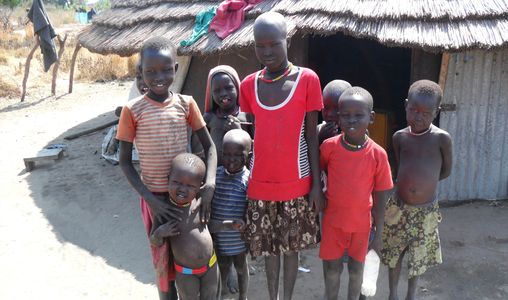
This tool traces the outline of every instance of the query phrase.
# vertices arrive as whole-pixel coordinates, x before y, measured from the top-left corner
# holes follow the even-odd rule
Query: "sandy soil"
[[[25,104],[12,100],[0,99],[0,139],[4,141],[0,151],[1,166],[0,187],[0,299],[157,299],[149,253],[139,213],[138,197],[129,186],[119,168],[104,161],[100,156],[100,145],[106,129],[71,141],[62,140],[65,135],[114,119],[112,109],[126,99],[130,84],[114,83],[92,84],[77,83],[74,94],[48,97],[43,90],[32,90]],[[444,218],[440,228],[443,247],[444,264],[429,271],[420,282],[419,299],[508,299],[508,234],[506,230],[508,203],[475,203],[442,209]],[[323,292],[322,268],[315,249],[301,254],[301,265],[310,269],[310,273],[299,273],[293,299],[321,299]],[[68,144],[68,155],[60,160],[36,165],[36,169],[25,173],[22,158],[36,152],[47,145],[62,142]],[[257,272],[252,276],[249,299],[267,300],[263,261],[253,262]],[[378,285],[378,295],[372,299],[387,299],[387,273],[383,266]],[[405,283],[400,283],[401,296],[405,291]],[[59,87],[65,88],[66,83],[59,83]],[[344,300],[345,288],[340,292]],[[343,275],[345,287],[347,279]]]

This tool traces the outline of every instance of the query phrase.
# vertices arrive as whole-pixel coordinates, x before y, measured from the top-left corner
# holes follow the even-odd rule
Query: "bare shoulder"
[[[399,143],[404,136],[409,133],[408,127],[407,127],[405,128],[404,128],[395,132],[392,137],[393,142]]]
[[[450,134],[446,131],[436,126],[432,126],[432,130],[431,131],[433,135],[438,137],[441,144],[450,144],[451,142],[451,138]]]
[[[212,119],[214,116],[214,114],[210,112],[205,112],[203,116],[203,118],[207,124],[212,121]]]

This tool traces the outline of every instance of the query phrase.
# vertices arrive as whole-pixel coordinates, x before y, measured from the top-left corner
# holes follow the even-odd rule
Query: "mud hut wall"
[[[435,82],[439,82],[439,75],[441,63],[441,54],[431,53],[425,51],[420,49],[413,49],[411,55],[411,67],[410,84],[418,80],[425,79],[431,80]]]
[[[456,110],[440,112],[440,126],[449,132],[453,139],[454,161],[451,176],[440,183],[439,196],[440,200],[457,200],[480,199],[495,200],[508,198],[508,49],[492,51],[486,51],[478,50],[452,54],[450,58],[443,103],[456,105]]]
[[[247,75],[260,69],[260,65],[256,59],[253,47],[233,52],[229,52],[223,55],[219,54],[206,56],[196,56],[192,57],[192,60],[182,92],[183,94],[192,95],[197,102],[202,112],[204,112],[204,105],[207,79],[209,71],[214,67],[221,65],[230,65],[237,71],[241,80]]]

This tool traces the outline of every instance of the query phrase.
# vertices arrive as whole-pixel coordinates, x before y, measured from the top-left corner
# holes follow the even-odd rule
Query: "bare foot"
[[[235,294],[239,292],[239,286],[238,284],[236,270],[233,268],[231,268],[231,270],[228,275],[227,282],[227,286],[231,294]]]
[[[398,299],[398,295],[395,294],[395,295],[390,294],[388,299],[391,300],[398,300],[399,298]]]

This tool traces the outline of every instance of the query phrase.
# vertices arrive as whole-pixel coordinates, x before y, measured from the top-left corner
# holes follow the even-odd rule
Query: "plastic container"
[[[374,296],[376,292],[377,280],[379,271],[380,259],[376,252],[371,249],[367,254],[364,265],[363,280],[361,288],[361,294],[369,297]]]

